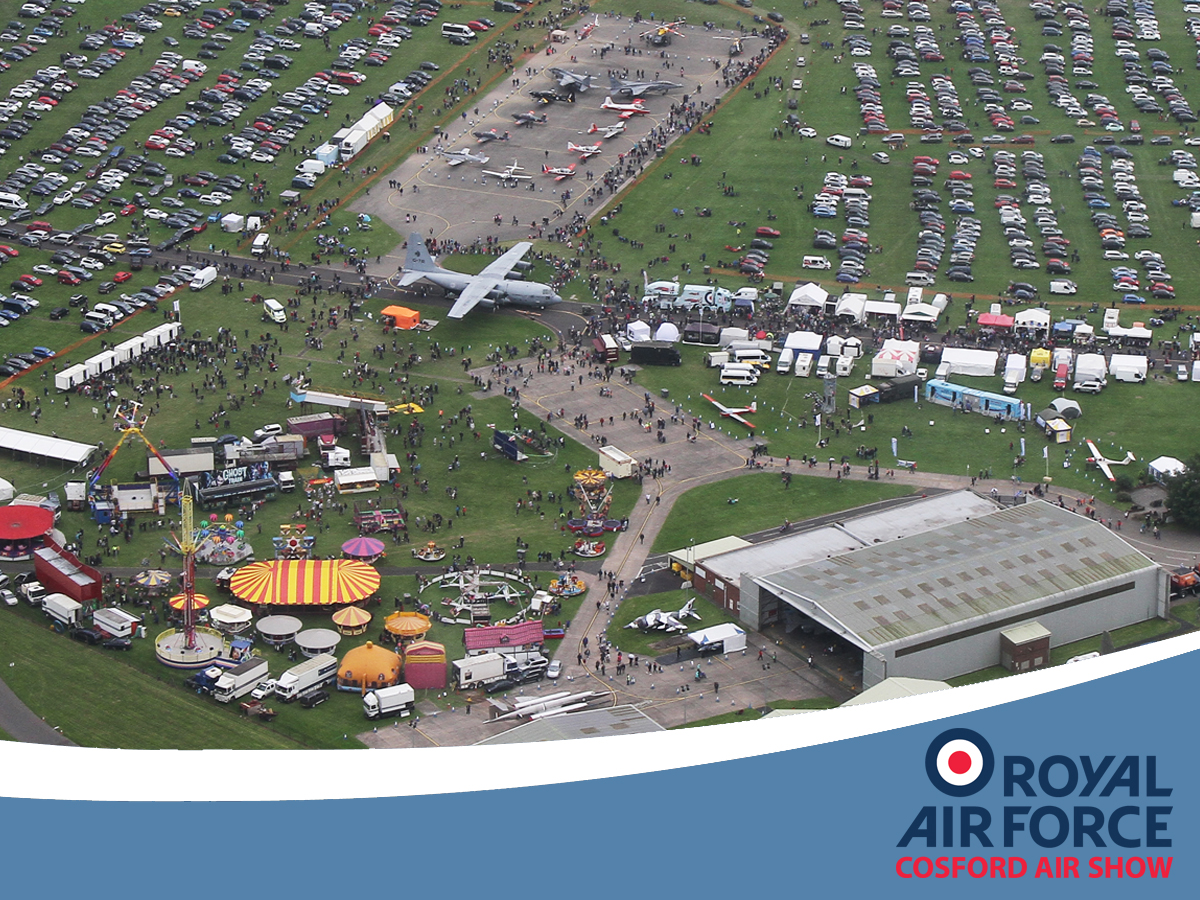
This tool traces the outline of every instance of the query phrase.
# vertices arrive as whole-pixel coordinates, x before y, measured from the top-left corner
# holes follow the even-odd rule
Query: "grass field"
[[[823,480],[799,478],[793,480],[790,488],[784,488],[778,473],[755,473],[724,480],[718,483],[692,488],[677,501],[654,542],[653,553],[667,552],[686,546],[689,541],[700,543],[729,535],[731,520],[737,520],[737,533],[743,534],[781,526],[785,519],[795,522],[911,493],[904,485],[879,482],[827,482]],[[737,498],[737,504],[729,504],[730,498]]]
[[[702,627],[709,627],[728,622],[736,622],[735,618],[702,596],[683,591],[670,591],[627,598],[622,602],[606,632],[610,642],[619,649],[629,654],[641,656],[653,656],[665,651],[657,645],[666,640],[672,648],[677,640],[677,635],[660,632],[643,633],[637,629],[624,627],[654,609],[674,612],[695,596],[694,610],[701,616]]]

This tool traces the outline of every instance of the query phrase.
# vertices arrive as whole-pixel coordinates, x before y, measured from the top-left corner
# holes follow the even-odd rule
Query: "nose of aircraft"
[[[562,302],[562,299],[560,295],[552,293],[549,302],[550,305],[558,304]]]

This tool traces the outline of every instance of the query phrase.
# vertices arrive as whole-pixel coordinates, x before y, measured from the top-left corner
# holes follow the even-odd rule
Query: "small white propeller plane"
[[[1091,453],[1087,461],[1097,466],[1111,483],[1117,480],[1110,469],[1112,465],[1126,465],[1137,460],[1135,454],[1127,451],[1125,458],[1120,460],[1105,458],[1091,439],[1085,441]]]
[[[581,161],[585,161],[592,156],[600,153],[602,148],[601,142],[597,141],[594,145],[578,145],[569,141],[567,146],[568,152],[576,152],[580,154]]]
[[[586,133],[591,134],[600,133],[602,138],[606,140],[613,138],[625,132],[628,124],[624,121],[620,121],[614,124],[602,127],[595,124],[591,124]]]
[[[568,167],[551,167],[544,164],[542,168],[543,174],[553,175],[556,182],[564,180],[564,179],[575,175],[575,169],[577,164],[573,164]]]
[[[754,424],[744,418],[743,413],[757,413],[757,405],[756,401],[745,407],[729,407],[707,394],[702,394],[703,397],[708,400],[716,407],[723,417],[727,417],[745,425],[752,430],[755,428]]]
[[[499,178],[505,182],[513,182],[521,180],[531,180],[533,176],[525,174],[521,174],[524,170],[515,159],[514,162],[500,170],[483,170],[483,174]]]

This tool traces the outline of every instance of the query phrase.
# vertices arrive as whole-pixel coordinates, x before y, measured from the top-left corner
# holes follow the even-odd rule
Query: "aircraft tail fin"
[[[544,174],[549,174],[550,172],[550,168],[549,166],[544,164],[542,168],[543,175]]]
[[[596,124],[592,123],[587,130],[586,134],[595,134],[600,130]]]
[[[757,401],[753,401],[748,408],[748,412],[753,413],[757,413]]]
[[[439,271],[438,267],[431,258],[420,234],[415,232],[409,235],[407,253],[404,267],[404,274],[399,282],[401,287],[414,283],[429,273]]]

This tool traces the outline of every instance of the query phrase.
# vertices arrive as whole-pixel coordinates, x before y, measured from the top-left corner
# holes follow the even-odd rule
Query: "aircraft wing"
[[[518,242],[501,256],[484,268],[478,276],[480,278],[487,278],[497,281],[503,280],[513,268],[514,264],[522,259],[532,246],[531,242]]]
[[[628,94],[631,98],[637,98],[643,95],[648,90],[649,85],[645,83],[627,83],[623,85],[622,91]]]
[[[741,415],[737,413],[729,412],[728,417],[744,425],[752,430],[756,427]]]
[[[477,305],[498,284],[500,279],[481,275],[475,277],[471,282],[459,295],[448,314],[450,318],[461,319]]]

